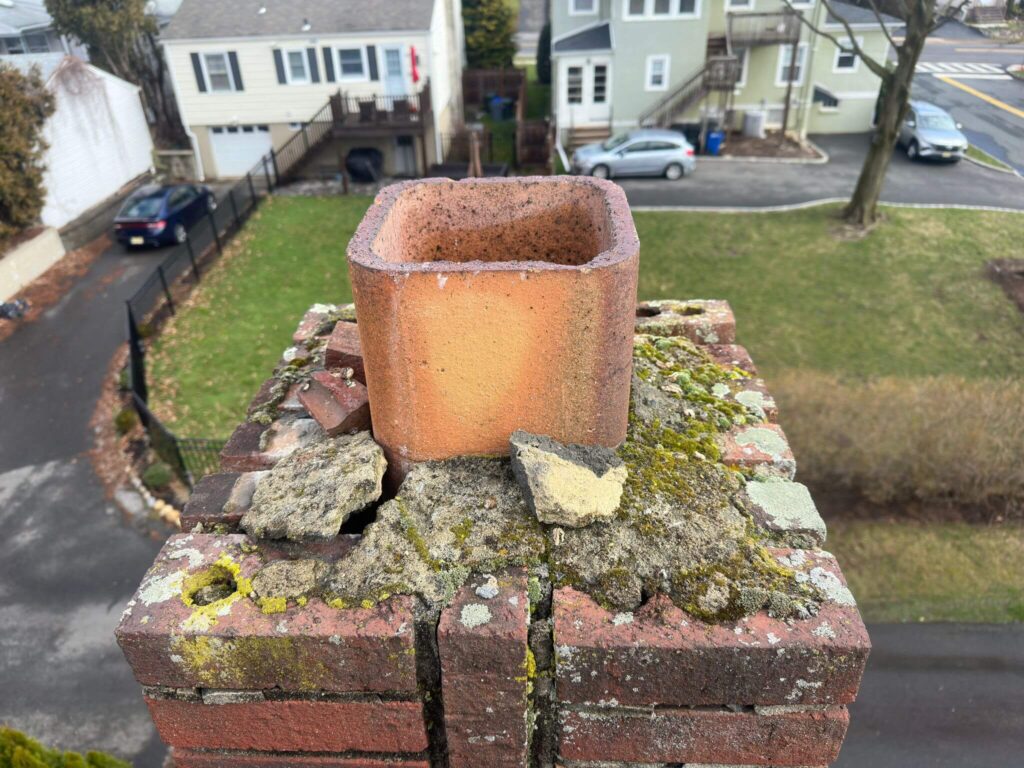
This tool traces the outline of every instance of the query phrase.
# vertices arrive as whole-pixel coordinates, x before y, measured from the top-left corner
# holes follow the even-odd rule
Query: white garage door
[[[216,166],[217,176],[221,178],[243,176],[250,171],[271,148],[272,144],[268,126],[247,125],[243,126],[213,127],[211,131],[211,143]]]

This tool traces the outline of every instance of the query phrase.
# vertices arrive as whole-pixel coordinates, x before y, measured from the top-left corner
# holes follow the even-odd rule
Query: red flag
[[[417,84],[420,78],[418,70],[418,59],[415,46],[410,46],[411,68],[412,83]]]

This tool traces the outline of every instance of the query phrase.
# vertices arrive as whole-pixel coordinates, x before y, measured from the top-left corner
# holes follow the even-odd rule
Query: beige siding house
[[[311,118],[331,103],[335,121],[331,146],[316,154],[323,171],[337,170],[340,158],[352,147],[376,147],[385,155],[385,174],[413,176],[438,159],[443,136],[461,122],[461,81],[463,41],[460,0],[245,0],[185,0],[161,37],[182,117],[192,141],[201,175],[207,178],[242,177],[268,150],[282,146]]]

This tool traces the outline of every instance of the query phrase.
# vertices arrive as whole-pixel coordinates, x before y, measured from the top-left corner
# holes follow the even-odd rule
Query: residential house
[[[138,87],[75,57],[60,52],[0,56],[0,66],[14,66],[25,74],[34,67],[39,71],[54,99],[54,111],[43,127],[42,135],[48,146],[45,157],[46,168],[43,181],[47,196],[40,217],[45,225],[59,228],[70,222],[152,168],[153,145]]]
[[[52,19],[46,9],[44,0],[0,0],[0,55],[13,56],[56,52],[74,55],[82,59],[88,59],[87,50],[78,43],[58,34],[53,28]]]
[[[319,154],[321,164],[336,171],[345,152],[354,147],[376,147],[385,155],[385,173],[402,176],[422,173],[440,157],[443,137],[461,123],[461,76],[464,51],[461,0],[185,0],[161,36],[183,121],[191,138],[201,174],[208,178],[242,177],[269,149],[281,147],[330,103],[333,122],[330,143]]]
[[[755,115],[768,128],[780,128],[785,118],[787,130],[798,135],[866,131],[871,127],[880,80],[855,56],[841,51],[833,42],[810,31],[798,18],[798,13],[843,41],[848,36],[844,26],[817,0],[794,1],[795,13],[779,0],[552,0],[552,32],[553,107],[560,141],[567,147],[636,125],[670,126],[714,117],[733,128],[742,128],[746,114]],[[879,60],[886,60],[890,43],[871,10],[836,1],[831,5],[845,18],[863,49]],[[900,25],[897,19],[884,17],[890,29]]]

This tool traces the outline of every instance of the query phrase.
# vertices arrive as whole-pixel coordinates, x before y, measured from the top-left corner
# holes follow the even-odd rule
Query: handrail
[[[640,125],[650,122],[654,117],[685,96],[696,87],[700,89],[703,85],[703,78],[707,64],[706,62],[688,78],[682,84],[662,98],[639,116],[638,121]]]
[[[708,57],[700,68],[678,87],[640,115],[638,122],[642,125],[658,124],[666,114],[677,111],[693,98],[710,91],[729,90],[738,82],[741,74],[741,66],[738,58],[732,55]]]

